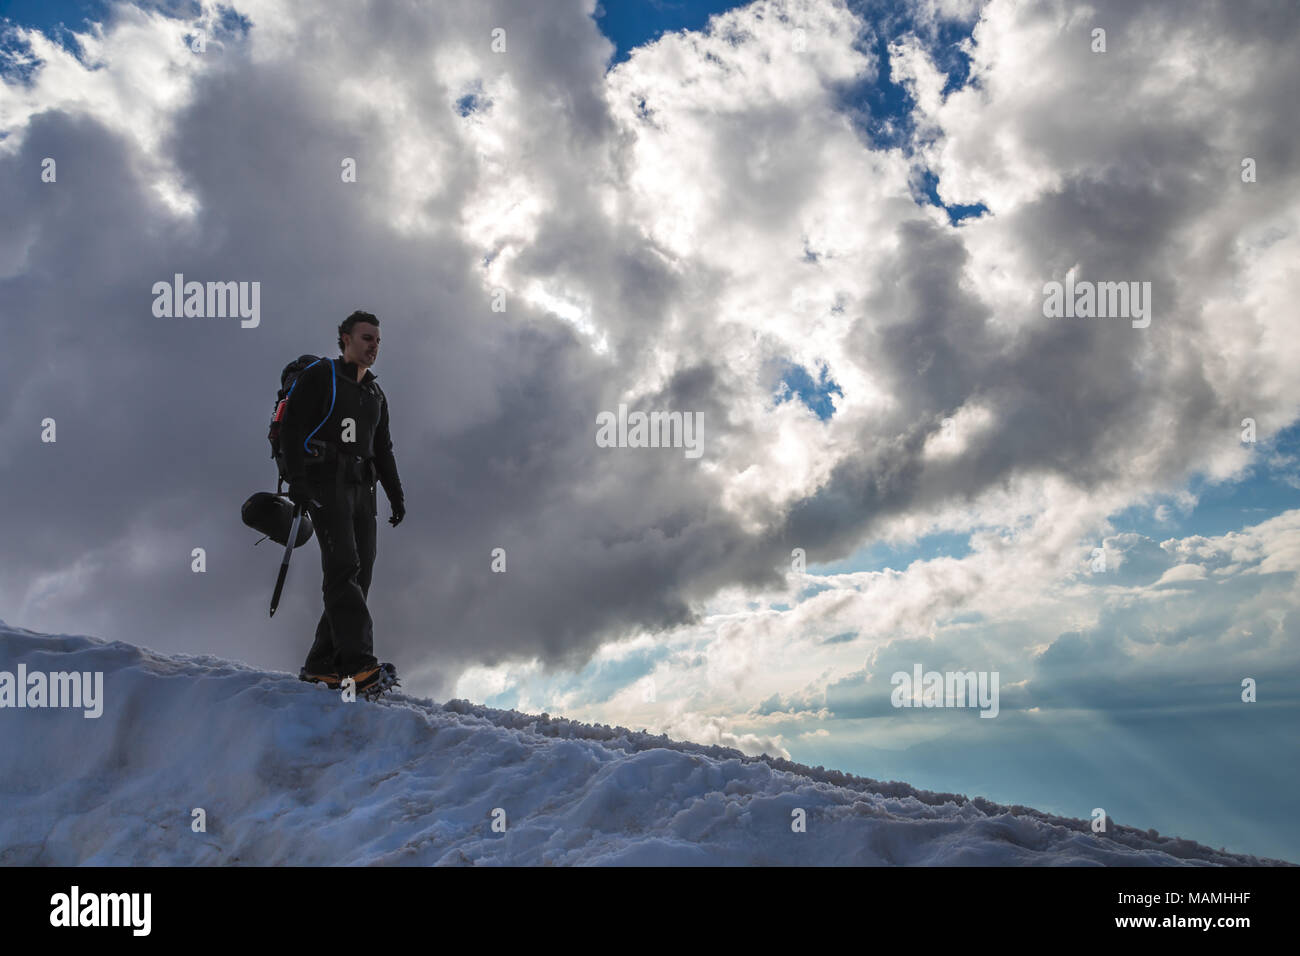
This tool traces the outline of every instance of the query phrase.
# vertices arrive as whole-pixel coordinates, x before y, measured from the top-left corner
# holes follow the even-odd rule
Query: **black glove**
[[[314,499],[314,493],[312,487],[305,479],[298,478],[290,481],[288,491],[288,497],[295,506],[301,506],[305,508],[308,504],[319,506],[319,502]]]
[[[389,503],[392,511],[392,515],[389,520],[390,525],[396,527],[403,519],[406,512],[403,498],[399,498]]]

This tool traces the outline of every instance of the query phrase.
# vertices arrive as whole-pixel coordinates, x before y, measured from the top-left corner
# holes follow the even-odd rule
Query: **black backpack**
[[[276,462],[279,474],[276,493],[258,492],[248,498],[240,511],[244,523],[282,545],[286,545],[292,522],[292,507],[279,488],[285,482],[284,465],[280,442],[280,430],[287,403],[301,374],[318,361],[329,361],[313,355],[302,355],[284,368],[268,433],[272,457]],[[294,546],[299,547],[312,537],[313,531],[310,515],[303,512]]]
[[[280,429],[286,407],[300,376],[305,370],[318,362],[326,362],[330,360],[309,354],[305,354],[286,365],[281,374],[281,386],[277,394],[273,416],[269,426],[268,437],[271,447],[271,457],[275,460],[279,474],[277,485],[286,481],[280,438]],[[322,408],[322,418],[328,417],[328,411]]]

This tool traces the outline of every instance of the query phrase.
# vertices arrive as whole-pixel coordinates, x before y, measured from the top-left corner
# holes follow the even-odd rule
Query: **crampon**
[[[378,672],[369,680],[357,684],[356,690],[358,694],[368,700],[376,700],[400,685],[394,665],[390,663],[381,663]]]

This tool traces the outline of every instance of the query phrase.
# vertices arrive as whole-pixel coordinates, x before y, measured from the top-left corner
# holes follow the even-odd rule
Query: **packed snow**
[[[1273,862],[1115,825],[1107,835],[1092,834],[1089,822],[863,778],[621,728],[493,709],[456,699],[442,704],[393,693],[379,702],[344,702],[336,691],[215,657],[159,654],[133,645],[78,636],[40,634],[0,623],[0,673],[103,673],[101,715],[85,716],[90,708],[14,707],[11,699],[0,711],[0,863],[11,865],[386,865],[1247,865]]]

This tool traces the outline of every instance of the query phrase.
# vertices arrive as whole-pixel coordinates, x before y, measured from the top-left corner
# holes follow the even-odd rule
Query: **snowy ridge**
[[[573,864],[730,865],[1252,865],[1280,863],[1111,824],[1110,834],[1093,835],[1088,822],[870,779],[604,725],[488,708],[457,699],[440,705],[398,694],[377,703],[343,703],[335,691],[214,657],[158,654],[123,642],[40,634],[0,623],[0,671],[104,672],[102,717],[88,720],[79,709],[0,708],[0,863],[11,865]],[[806,811],[807,833],[791,832],[792,810]],[[194,809],[205,811],[206,833],[190,828]],[[494,832],[492,822],[504,812],[506,831]]]

